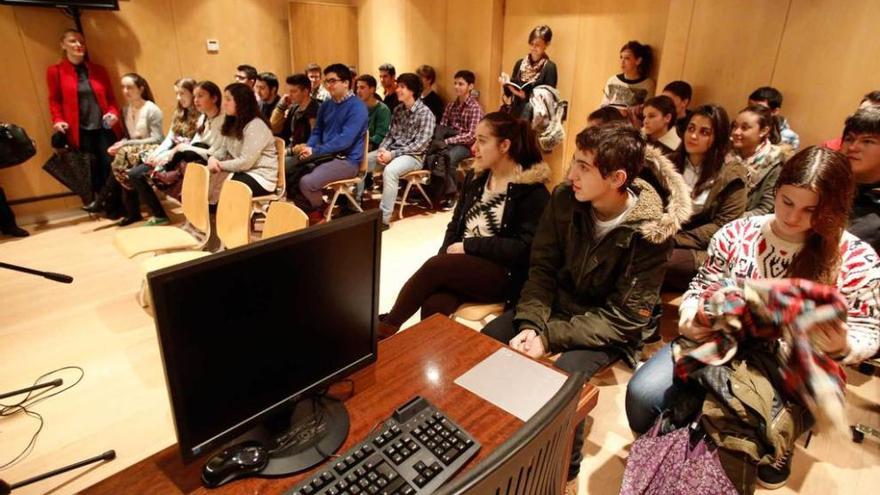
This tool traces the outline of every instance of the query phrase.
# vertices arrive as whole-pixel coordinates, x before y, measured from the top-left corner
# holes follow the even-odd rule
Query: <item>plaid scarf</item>
[[[672,342],[676,376],[685,381],[691,372],[707,365],[721,366],[735,356],[739,342],[749,338],[768,340],[784,339],[790,347],[790,354],[781,369],[785,392],[799,398],[810,410],[820,425],[829,423],[842,432],[848,431],[843,402],[845,373],[838,363],[811,345],[809,333],[814,324],[825,322],[845,322],[847,315],[847,304],[835,288],[800,279],[720,279],[713,282],[701,296],[695,323],[717,330],[712,339],[694,347]]]

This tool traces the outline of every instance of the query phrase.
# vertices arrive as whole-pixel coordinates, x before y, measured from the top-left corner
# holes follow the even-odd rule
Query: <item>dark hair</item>
[[[219,108],[222,102],[222,92],[216,84],[208,80],[198,82],[195,86],[195,88],[200,88],[207,92],[211,99],[215,101],[215,105]],[[207,122],[207,116],[203,124],[196,130],[200,134],[204,132],[205,122]]]
[[[257,80],[264,82],[268,87],[277,91],[279,87],[279,82],[277,76],[273,73],[269,72],[260,73],[257,77]]]
[[[305,74],[292,74],[286,78],[286,83],[292,86],[296,86],[306,91],[311,91],[311,82]]]
[[[693,90],[690,84],[684,81],[680,80],[676,80],[669,83],[663,88],[663,92],[669,92],[675,95],[682,100],[686,100],[690,101],[692,98],[692,94]]]
[[[748,99],[754,101],[766,101],[771,110],[775,110],[781,108],[783,101],[783,96],[780,91],[775,88],[768,86],[757,88],[749,95]]]
[[[643,60],[638,65],[638,72],[641,77],[647,77],[651,70],[653,63],[653,56],[651,47],[646,44],[642,44],[636,40],[631,40],[624,45],[620,50],[620,52],[627,50],[631,51],[636,58],[640,58]]]
[[[622,114],[620,110],[613,106],[603,106],[589,114],[587,120],[592,121],[594,120],[599,121],[599,126],[613,122],[624,121],[628,121],[626,117]]]
[[[665,95],[659,95],[649,99],[644,103],[643,108],[649,106],[650,106],[660,111],[662,116],[670,115],[671,119],[666,129],[670,129],[675,126],[677,115],[677,111],[673,100],[669,97]]]
[[[463,79],[467,84],[475,84],[476,79],[475,75],[472,71],[468,70],[459,70],[454,74],[454,79],[459,78]]]
[[[356,82],[358,81],[363,82],[369,87],[374,89],[377,88],[377,81],[372,75],[368,74],[362,74],[356,78]]]
[[[693,188],[692,197],[696,197],[704,191],[709,186],[724,164],[726,155],[729,149],[730,121],[726,111],[721,105],[707,104],[698,107],[694,110],[688,122],[688,126],[695,116],[703,116],[709,120],[713,134],[713,142],[705,154],[703,161],[700,167],[699,176],[697,181]],[[683,173],[685,164],[688,154],[685,146],[681,146],[674,156],[673,160],[679,172]]]
[[[379,72],[383,71],[386,72],[393,77],[396,76],[396,71],[395,66],[389,63],[384,63],[378,67]]]
[[[820,146],[811,146],[799,152],[783,164],[776,185],[777,192],[783,185],[791,185],[808,189],[815,192],[819,199],[811,220],[812,231],[808,234],[803,247],[795,256],[789,267],[787,276],[807,279],[832,286],[837,278],[840,262],[839,244],[847,224],[854,196],[854,180],[852,170],[845,156],[839,153]]]
[[[347,65],[339,63],[335,63],[328,66],[324,69],[323,74],[326,75],[330,73],[335,73],[341,81],[346,81],[350,82],[352,79],[351,71],[349,69]]]
[[[534,40],[539,38],[548,44],[551,42],[553,34],[552,30],[549,26],[545,25],[539,25],[532,30],[529,35],[528,39],[528,43],[531,44]]]
[[[310,72],[317,72],[321,73],[322,71],[321,66],[315,63],[309,63],[303,73],[307,75]]]
[[[136,73],[125,73],[120,79],[128,78],[132,79],[137,87],[142,90],[141,97],[145,100],[151,101],[155,103],[154,97],[149,85],[147,81],[143,77]]]
[[[493,112],[485,115],[481,121],[485,123],[490,128],[492,135],[500,140],[510,140],[508,155],[525,170],[542,161],[543,159],[535,133],[532,129],[528,121],[514,117],[507,113],[501,112]]]
[[[880,108],[871,107],[867,107],[858,110],[858,111],[846,118],[843,134],[844,137],[848,135],[858,135],[867,134],[880,135]]]
[[[255,67],[245,64],[237,66],[236,71],[245,73],[245,75],[247,80],[256,80],[258,76],[258,72]]]
[[[244,83],[233,83],[226,86],[224,90],[230,93],[235,103],[236,109],[236,115],[227,115],[221,129],[221,135],[242,140],[244,127],[254,119],[260,119],[265,121],[260,110],[252,89]]]
[[[193,136],[196,130],[196,123],[199,117],[199,113],[192,104],[190,107],[182,107],[178,101],[172,118],[171,127],[175,134],[189,137]],[[191,78],[182,78],[175,81],[174,86],[185,89],[192,94],[197,84],[195,80]]]
[[[738,113],[739,114],[747,112],[752,113],[758,116],[758,123],[760,128],[768,127],[770,131],[768,135],[769,141],[774,144],[778,144],[781,139],[776,120],[772,114],[770,109],[762,105],[749,105]]]
[[[876,106],[880,106],[880,90],[872,91],[866,94],[861,101],[860,104],[862,104],[867,101],[872,105]]]
[[[421,94],[423,89],[421,80],[416,74],[412,73],[402,73],[397,78],[397,83],[404,86],[413,92],[415,98],[418,99]]]
[[[595,164],[603,179],[616,170],[622,170],[628,175],[625,182],[618,191],[623,192],[641,172],[645,161],[646,141],[639,131],[627,123],[612,123],[605,125],[589,127],[581,131],[576,137],[576,147],[581,151],[592,151],[595,155]]]
[[[427,79],[432,85],[436,80],[436,71],[432,66],[423,64],[416,69],[416,74]]]

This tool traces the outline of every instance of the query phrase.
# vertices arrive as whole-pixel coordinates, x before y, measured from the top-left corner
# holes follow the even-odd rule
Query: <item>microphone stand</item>
[[[11,270],[40,276],[57,282],[69,284],[73,282],[73,277],[64,274],[42,271],[6,263],[0,261],[0,268],[3,268]]]
[[[115,450],[110,450],[104,453],[61,468],[56,469],[10,485],[6,482],[0,479],[0,495],[8,495],[11,491],[42,480],[94,463],[101,461],[110,461],[116,458]]]

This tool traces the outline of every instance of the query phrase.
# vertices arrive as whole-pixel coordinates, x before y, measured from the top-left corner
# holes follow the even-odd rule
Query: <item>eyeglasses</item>
[[[323,80],[324,84],[328,86],[333,84],[337,82],[341,82],[341,79],[335,78],[328,78]]]

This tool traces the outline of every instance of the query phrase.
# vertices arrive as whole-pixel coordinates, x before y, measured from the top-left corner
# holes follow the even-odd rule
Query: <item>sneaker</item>
[[[792,453],[790,450],[785,456],[774,464],[758,466],[757,475],[757,481],[760,486],[766,489],[774,490],[783,487],[786,483],[791,473],[791,465]]]
[[[156,217],[154,216],[145,222],[145,226],[154,226],[165,225],[171,223],[167,217]]]

